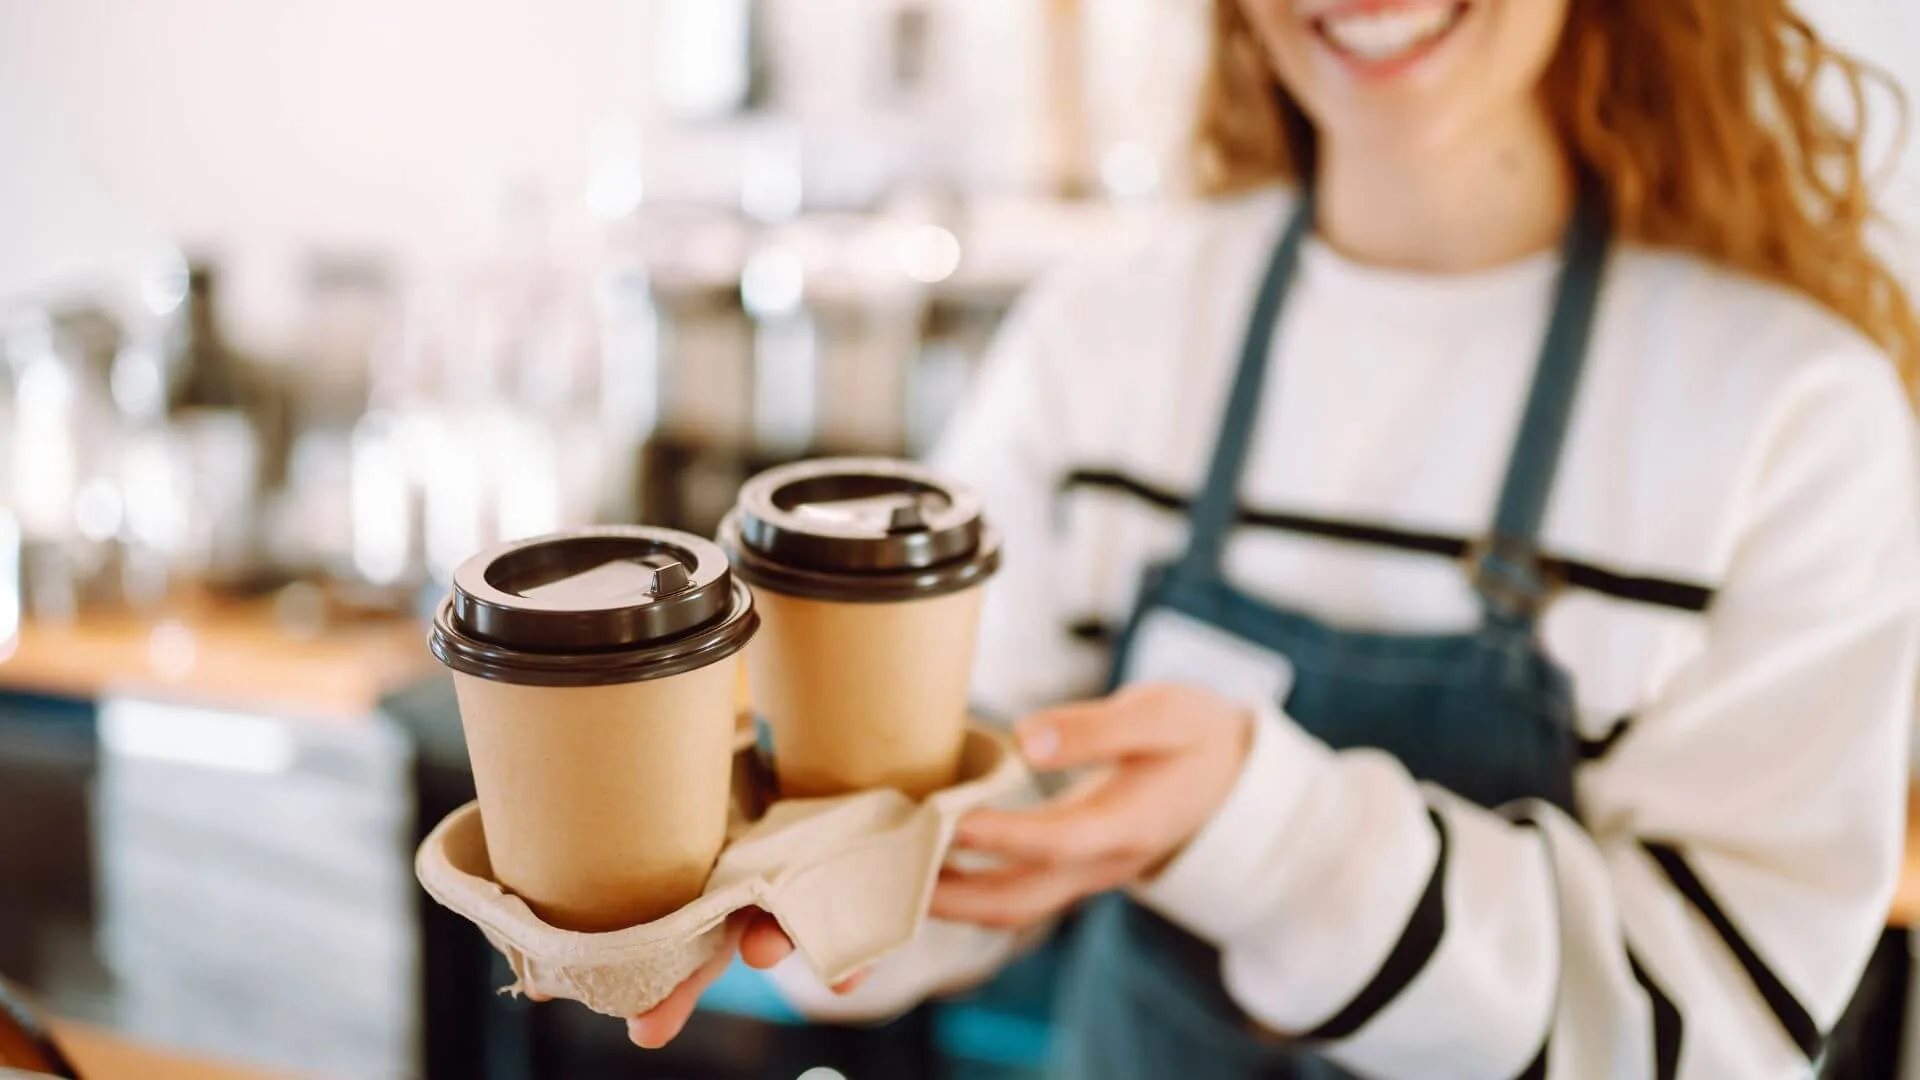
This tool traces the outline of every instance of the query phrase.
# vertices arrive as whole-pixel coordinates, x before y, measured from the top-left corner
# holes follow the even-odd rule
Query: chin
[[[1352,145],[1390,153],[1414,153],[1447,145],[1471,125],[1462,118],[1453,116],[1451,110],[1436,110],[1431,101],[1398,107],[1393,104],[1358,104],[1315,120],[1318,126]]]

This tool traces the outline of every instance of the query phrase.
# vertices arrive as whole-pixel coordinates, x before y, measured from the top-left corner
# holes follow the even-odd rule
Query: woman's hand
[[[1040,712],[1015,728],[1023,753],[1034,766],[1053,769],[1099,766],[1066,794],[1036,808],[1022,811],[978,810],[964,817],[958,827],[958,842],[966,848],[1002,857],[1005,867],[982,873],[943,872],[930,912],[936,918],[1006,929],[1023,928],[1052,917],[1081,899],[1152,875],[1183,849],[1220,806],[1239,776],[1251,740],[1252,716],[1243,708],[1202,689],[1178,684],[1145,684],[1124,689],[1107,698]]]
[[[1006,867],[977,875],[943,871],[931,905],[934,918],[1006,929],[1026,928],[1043,921],[1082,898],[1148,876],[1181,850],[1213,814],[1237,780],[1250,741],[1251,719],[1245,710],[1206,691],[1181,685],[1155,684],[1128,688],[1108,698],[1036,713],[1015,728],[1024,756],[1037,767],[1053,769],[1103,766],[1062,797],[1027,812],[976,810],[959,823],[959,841],[963,847],[1003,857]],[[719,979],[737,953],[750,967],[768,970],[786,959],[795,947],[770,914],[747,908],[729,919],[722,948],[699,970],[650,1011],[628,1019],[628,1037],[641,1048],[656,1049],[667,1045],[687,1024],[701,995]],[[863,972],[832,988],[850,994],[865,977]]]
[[[791,955],[795,947],[773,917],[760,909],[746,908],[729,917],[722,947],[699,969],[650,1011],[627,1019],[627,1029],[630,1040],[643,1049],[661,1049],[678,1036],[691,1017],[700,997],[721,977],[737,953],[751,968],[770,969]],[[833,987],[836,993],[851,993],[864,978],[864,971]],[[526,996],[537,1001],[550,1000],[546,995],[530,993]]]

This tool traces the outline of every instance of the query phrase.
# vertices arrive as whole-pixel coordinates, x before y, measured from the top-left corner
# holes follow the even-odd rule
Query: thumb
[[[794,952],[794,945],[775,919],[765,912],[754,911],[749,917],[740,944],[740,955],[748,965],[757,969],[769,969],[783,961]]]

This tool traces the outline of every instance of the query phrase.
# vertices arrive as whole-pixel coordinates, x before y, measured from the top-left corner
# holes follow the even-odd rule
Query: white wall
[[[227,256],[243,335],[270,349],[291,323],[295,259],[313,242],[382,244],[406,255],[446,250],[471,234],[505,186],[528,178],[566,200],[579,199],[592,131],[611,122],[645,133],[647,182],[656,193],[712,182],[739,147],[723,138],[665,140],[649,77],[658,0],[0,0],[0,299],[90,273],[143,244],[175,239],[208,244]],[[1035,62],[1041,0],[936,0],[949,52],[938,59],[956,90],[937,112],[930,145],[973,181],[1018,188],[1039,160]],[[1096,37],[1094,123],[1102,139],[1139,138],[1164,149],[1178,142],[1189,97],[1177,77],[1201,45],[1190,28],[1206,0],[1084,0],[1105,22]],[[787,0],[775,6],[775,33],[805,43],[790,82],[831,135],[835,110],[860,95],[873,73],[841,58],[873,9],[898,0]],[[1803,0],[1820,25],[1920,90],[1920,14],[1905,0]],[[851,148],[880,118],[838,121]],[[1909,181],[1898,198],[1920,222],[1920,191]],[[1920,138],[1907,147],[1908,177],[1920,177]]]
[[[287,326],[295,258],[312,243],[381,245],[409,256],[456,247],[487,221],[507,187],[532,183],[578,214],[590,138],[609,126],[640,134],[649,189],[669,194],[720,182],[739,153],[740,133],[674,134],[655,105],[652,26],[666,0],[0,0],[0,299],[72,283],[146,245],[175,240],[210,247],[233,267],[234,304],[259,345]],[[937,136],[970,179],[1017,188],[1035,155],[1029,93],[1037,9],[1032,0],[937,0],[947,47],[968,54],[935,58],[958,81]],[[809,126],[863,128],[835,115],[871,95],[875,71],[847,59],[885,0],[795,0],[772,6],[771,30],[802,63],[783,74]]]
[[[1818,29],[1831,41],[1890,74],[1912,94],[1920,94],[1920,11],[1907,0],[1801,0],[1800,6],[1810,17]],[[1920,164],[1920,147],[1910,138],[1901,157],[1907,172],[1913,173]],[[1891,113],[1884,114],[1889,123],[1875,130],[1881,150],[1892,149]],[[1909,117],[1910,127],[1920,117]],[[1920,105],[1918,98],[1910,106]]]
[[[308,241],[432,244],[504,180],[528,174],[563,181],[580,170],[590,125],[644,108],[644,5],[607,0],[0,0],[0,295],[89,273],[138,245],[177,238],[214,245],[236,263],[235,285],[270,306],[296,251]]]
[[[1870,157],[1884,172],[1882,204],[1887,215],[1886,251],[1910,282],[1920,283],[1920,11],[1907,0],[1802,0],[1801,6],[1828,39],[1888,73],[1907,94],[1905,139],[1901,140],[1893,101],[1883,96],[1873,102]]]

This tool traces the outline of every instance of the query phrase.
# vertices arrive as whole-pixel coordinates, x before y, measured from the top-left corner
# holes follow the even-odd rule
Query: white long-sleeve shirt
[[[1542,542],[1549,553],[1623,575],[1663,578],[1713,591],[1704,614],[1576,590],[1557,599],[1542,621],[1544,648],[1573,675],[1582,736],[1607,750],[1577,772],[1581,822],[1543,805],[1497,814],[1416,782],[1392,757],[1370,750],[1334,752],[1263,701],[1245,770],[1212,820],[1139,899],[1221,949],[1224,985],[1249,1016],[1277,1032],[1308,1031],[1346,1007],[1401,941],[1430,882],[1442,881],[1443,931],[1410,983],[1328,1054],[1363,1076],[1494,1080],[1519,1075],[1546,1045],[1549,1077],[1767,1078],[1806,1075],[1819,1036],[1838,1019],[1885,917],[1900,858],[1911,700],[1920,653],[1920,489],[1911,416],[1889,362],[1845,323],[1797,295],[1676,254],[1617,246]],[[1126,253],[1062,271],[1031,294],[1012,318],[938,460],[977,491],[1005,539],[1004,569],[989,587],[975,683],[982,707],[1009,718],[1100,690],[1110,655],[1084,629],[1123,624],[1144,567],[1182,548],[1184,519],[1163,504],[1193,496],[1206,468],[1252,293],[1290,199],[1271,191],[1193,208]],[[1226,575],[1247,593],[1349,627],[1416,632],[1470,627],[1478,605],[1457,562],[1260,527],[1262,514],[1298,514],[1473,538],[1489,523],[1549,312],[1556,253],[1479,274],[1439,277],[1361,267],[1311,242],[1273,344],[1271,372],[1240,495],[1254,517],[1228,544]],[[876,993],[897,1003],[983,955],[929,942],[891,964]],[[1087,472],[1123,476],[1128,485],[1074,485]]]

